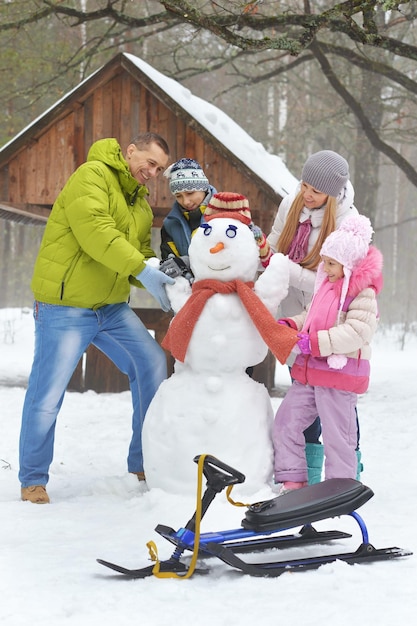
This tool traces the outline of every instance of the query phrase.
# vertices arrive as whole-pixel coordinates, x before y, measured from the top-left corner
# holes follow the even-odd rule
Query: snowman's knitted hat
[[[251,214],[248,199],[243,195],[231,192],[220,192],[213,195],[205,211],[204,217],[207,222],[214,218],[224,218],[235,219],[240,221],[247,225],[251,224]]]
[[[163,175],[169,180],[169,187],[172,194],[183,192],[203,191],[206,192],[209,190],[209,182],[202,168],[198,162],[193,159],[186,158],[182,158],[169,166],[165,171]]]
[[[333,197],[337,197],[345,186],[349,177],[349,167],[347,162],[342,156],[335,152],[330,150],[323,150],[313,154],[308,158],[303,167],[301,177],[302,181],[310,185],[316,190],[320,192]]]

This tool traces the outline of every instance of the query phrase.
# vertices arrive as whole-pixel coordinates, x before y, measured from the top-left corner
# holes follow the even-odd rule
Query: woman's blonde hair
[[[316,270],[320,260],[320,250],[327,236],[336,229],[336,213],[337,201],[335,197],[328,196],[324,211],[324,215],[318,238],[311,250],[299,264],[306,269]],[[296,233],[299,223],[300,215],[304,206],[303,193],[300,191],[294,200],[289,210],[285,224],[277,244],[277,251],[287,255]]]

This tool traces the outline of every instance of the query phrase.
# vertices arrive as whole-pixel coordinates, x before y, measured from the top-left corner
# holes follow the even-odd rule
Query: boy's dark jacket
[[[163,225],[161,229],[161,257],[163,261],[171,254],[178,256],[183,256],[188,255],[188,250],[191,240],[192,233],[200,225],[204,218],[204,212],[206,207],[212,196],[216,193],[216,189],[210,185],[209,191],[200,207],[192,212],[187,212],[183,210],[177,201],[175,201],[170,211],[163,221]]]

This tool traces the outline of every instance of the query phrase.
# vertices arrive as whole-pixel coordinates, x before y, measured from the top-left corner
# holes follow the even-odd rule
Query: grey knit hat
[[[337,197],[348,181],[349,175],[349,167],[347,161],[336,152],[329,150],[324,150],[315,153],[308,158],[303,167],[301,177],[302,181],[310,185],[315,189],[330,196]]]
[[[203,170],[198,162],[193,159],[186,158],[182,158],[171,165],[166,169],[163,175],[169,180],[169,187],[172,194],[184,192],[203,191],[208,191],[209,187],[209,182]]]

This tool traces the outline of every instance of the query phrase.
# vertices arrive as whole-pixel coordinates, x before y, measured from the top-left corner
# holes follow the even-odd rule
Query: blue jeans
[[[35,346],[34,359],[24,403],[20,439],[20,466],[19,479],[23,487],[39,484],[46,485],[49,478],[49,467],[52,461],[56,420],[61,407],[66,389],[79,360],[89,345],[93,344],[112,360],[119,370],[128,375],[133,404],[132,433],[127,462],[129,472],[143,471],[143,462],[141,436],[143,421],[149,405],[160,384],[167,376],[165,353],[127,303],[107,305],[96,310],[54,305],[36,302],[34,308],[35,330]]]

